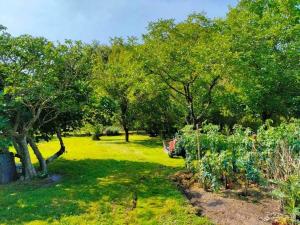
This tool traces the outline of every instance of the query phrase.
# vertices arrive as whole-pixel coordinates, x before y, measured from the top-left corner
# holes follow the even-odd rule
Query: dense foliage
[[[274,192],[282,199],[287,212],[293,214],[294,220],[299,214],[299,203],[300,194],[299,190],[300,180],[300,121],[296,120],[289,123],[283,123],[279,126],[275,127],[271,126],[271,121],[260,127],[255,133],[249,128],[244,128],[238,125],[234,127],[232,131],[226,130],[220,130],[220,126],[209,124],[204,124],[201,129],[201,132],[190,129],[192,127],[187,127],[177,136],[178,142],[176,149],[178,155],[180,151],[186,151],[186,164],[188,169],[195,171],[200,182],[204,188],[216,191],[222,187],[227,188],[233,188],[239,186],[243,186],[246,194],[250,185],[267,185],[269,182],[279,188]]]
[[[47,174],[47,163],[51,162],[65,151],[61,136],[61,131],[80,126],[80,122],[82,118],[82,110],[89,97],[90,89],[89,83],[91,71],[88,63],[91,59],[91,48],[79,42],[66,41],[65,43],[59,43],[55,45],[51,42],[43,38],[37,38],[27,35],[23,35],[18,37],[14,37],[9,34],[3,29],[0,35],[0,69],[1,83],[0,87],[1,101],[1,110],[0,115],[6,122],[6,129],[2,130],[5,136],[9,138],[15,148],[23,166],[23,174],[24,178],[29,179],[35,177],[37,173],[33,165],[29,152],[28,144],[31,147],[34,153],[39,160],[41,170],[43,174]],[[35,142],[37,136],[46,136],[51,135],[56,132],[61,144],[60,150],[54,155],[46,159],[43,156]]]
[[[41,173],[47,175],[47,165],[66,151],[61,132],[73,132],[83,127],[92,127],[89,132],[93,134],[93,140],[99,140],[102,134],[117,135],[124,130],[126,142],[129,141],[130,130],[144,130],[152,136],[160,135],[164,138],[169,137],[186,125],[189,125],[177,135],[176,154],[185,156],[187,167],[197,173],[200,181],[206,189],[218,190],[222,187],[229,188],[239,185],[247,188],[252,185],[268,185],[272,179],[272,184],[278,187],[277,194],[282,200],[288,213],[296,220],[299,215],[299,126],[300,104],[299,51],[300,42],[299,27],[299,2],[295,0],[241,0],[236,7],[230,8],[226,18],[212,19],[202,14],[193,13],[183,21],[167,20],[160,20],[150,23],[147,31],[140,40],[133,38],[113,38],[110,45],[92,44],[85,44],[79,41],[66,41],[62,43],[54,43],[42,37],[33,37],[29,35],[11,36],[1,24],[0,27],[0,152],[7,152],[10,145],[14,146],[23,166],[23,177],[30,180],[38,174],[31,160],[30,148],[38,159]],[[46,160],[36,143],[40,139],[49,140],[56,133],[60,144],[60,150]],[[122,127],[122,131],[115,127]]]
[[[0,117],[0,153],[5,152],[8,150],[9,142],[9,138],[5,135],[5,131],[7,128],[7,122],[4,118]]]

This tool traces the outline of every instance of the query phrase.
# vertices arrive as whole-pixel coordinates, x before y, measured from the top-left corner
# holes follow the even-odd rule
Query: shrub
[[[115,136],[120,135],[120,129],[118,127],[112,126],[110,126],[106,128],[104,132],[107,136]]]
[[[215,153],[209,151],[199,162],[198,167],[197,169],[200,183],[202,184],[205,190],[208,190],[217,191],[220,189],[221,185],[221,174],[220,165],[217,152]]]
[[[180,134],[176,134],[176,136],[175,137],[177,141],[176,142],[175,148],[174,152],[175,150],[175,155],[184,157],[184,158],[186,157],[185,144],[185,139],[182,138]]]
[[[100,138],[103,133],[103,125],[101,124],[97,125],[96,124],[93,128],[93,132],[92,139],[95,140],[100,140]]]

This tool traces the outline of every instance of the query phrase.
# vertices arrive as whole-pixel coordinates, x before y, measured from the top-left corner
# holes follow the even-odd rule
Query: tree
[[[35,143],[36,137],[32,136],[28,139],[29,143],[38,159],[40,164],[40,168],[44,174],[47,174],[47,165],[53,161],[65,152],[65,147],[62,136],[62,132],[75,130],[81,127],[85,118],[85,109],[90,101],[92,91],[90,83],[91,82],[92,66],[90,63],[92,56],[92,48],[89,46],[79,42],[66,41],[65,43],[57,45],[55,50],[57,55],[60,55],[55,60],[55,67],[53,68],[58,76],[62,86],[63,102],[59,97],[54,102],[52,112],[48,110],[42,113],[42,117],[46,116],[46,114],[54,119],[42,125],[38,123],[34,129],[36,132],[35,136],[37,135],[46,140],[50,139],[52,135],[56,134],[60,144],[60,149],[53,155],[47,159],[44,158]]]
[[[184,125],[184,110],[171,96],[169,90],[164,83],[159,83],[156,77],[150,76],[144,76],[143,85],[139,85],[137,89],[138,94],[135,94],[135,101],[137,102],[135,111],[136,115],[135,126],[136,129],[145,130],[149,135],[153,136],[160,135],[164,138],[172,135],[179,129]],[[139,76],[143,76],[142,74]]]
[[[84,121],[85,123],[93,126],[93,130],[94,132],[93,136],[93,140],[100,140],[100,136],[102,135],[104,126],[109,126],[113,125],[114,119],[115,116],[117,112],[117,108],[116,103],[114,100],[107,96],[100,96],[96,93],[94,93],[89,100],[89,104],[85,107],[84,114]]]
[[[222,34],[220,28],[216,22],[208,19],[204,16],[200,14],[193,14],[184,21],[177,24],[172,20],[161,20],[155,23],[150,23],[147,34],[144,37],[144,49],[142,55],[145,71],[149,74],[155,75],[159,78],[159,82],[163,82],[172,92],[173,97],[185,107],[187,112],[186,120],[187,124],[191,124],[195,126],[203,120],[207,112],[213,101],[213,92],[216,88],[224,74],[222,70],[224,65],[223,60],[225,57],[221,56],[225,51],[227,44],[226,40],[221,38]]]
[[[110,52],[108,56],[101,51],[98,51],[95,57],[95,65],[94,70],[96,87],[100,95],[108,96],[115,101],[118,109],[117,112],[117,117],[125,132],[125,140],[129,142],[129,129],[132,127],[134,119],[134,95],[136,86],[139,84],[139,80],[138,73],[140,72],[133,58],[133,50],[136,44],[134,40],[130,39],[126,43],[122,38],[113,38]]]
[[[94,95],[90,100],[90,104],[86,107],[85,114],[85,121],[95,126],[100,124],[106,126],[111,126],[113,122],[114,116],[116,112],[116,104],[114,100],[106,96],[100,96]]]
[[[64,113],[72,111],[77,104],[87,99],[82,99],[82,94],[86,89],[87,73],[82,73],[86,66],[81,66],[86,64],[85,58],[86,54],[70,54],[76,50],[84,52],[84,46],[78,42],[74,45],[70,42],[66,42],[66,44],[57,46],[43,38],[36,38],[26,35],[15,37],[10,36],[4,32],[1,36],[0,49],[0,58],[1,78],[4,96],[4,100],[1,113],[9,121],[10,129],[7,131],[20,158],[23,166],[23,172],[26,179],[29,179],[37,175],[36,171],[32,164],[27,143],[29,142],[45,171],[45,162],[49,162],[64,152],[61,150],[48,160],[44,160],[42,156],[34,142],[33,136],[42,130],[41,128],[50,123],[54,124],[60,117]],[[60,126],[53,128],[60,134]],[[60,138],[62,146],[63,146],[62,139]]]
[[[269,119],[279,122],[282,117],[288,119],[294,116],[299,117],[300,104],[299,99],[300,88],[299,77],[299,2],[294,0],[284,1],[278,0],[266,1],[258,0],[254,1],[246,0],[242,0],[236,8],[231,9],[226,20],[227,27],[226,32],[230,40],[231,45],[230,50],[233,54],[231,61],[232,74],[235,85],[239,90],[240,96],[244,105],[244,110],[249,114],[261,118],[262,121]]]

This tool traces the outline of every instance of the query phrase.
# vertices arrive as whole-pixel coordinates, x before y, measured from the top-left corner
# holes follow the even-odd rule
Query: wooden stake
[[[201,157],[201,155],[200,150],[201,152],[200,148],[199,133],[199,127],[197,123],[196,127],[196,131],[197,143],[198,157],[198,161],[200,161]]]

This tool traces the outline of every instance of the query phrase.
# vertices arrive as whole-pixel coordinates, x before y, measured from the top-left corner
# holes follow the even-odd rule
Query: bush
[[[185,144],[185,139],[182,138],[181,135],[177,134],[175,137],[177,141],[176,142],[175,148],[174,152],[175,150],[175,155],[184,157],[184,158],[186,157]]]
[[[93,128],[94,131],[92,137],[93,140],[100,140],[100,138],[103,133],[103,125],[101,124],[99,125],[95,125]]]
[[[116,136],[120,135],[120,129],[118,127],[110,126],[111,127],[107,127],[104,132],[106,134],[104,135],[111,136]]]
[[[199,182],[203,185],[204,189],[207,190],[217,191],[220,189],[222,181],[221,180],[221,173],[222,173],[220,169],[220,161],[217,153],[210,152],[206,152],[208,153],[200,160],[198,164],[198,168],[195,169],[198,173]]]

